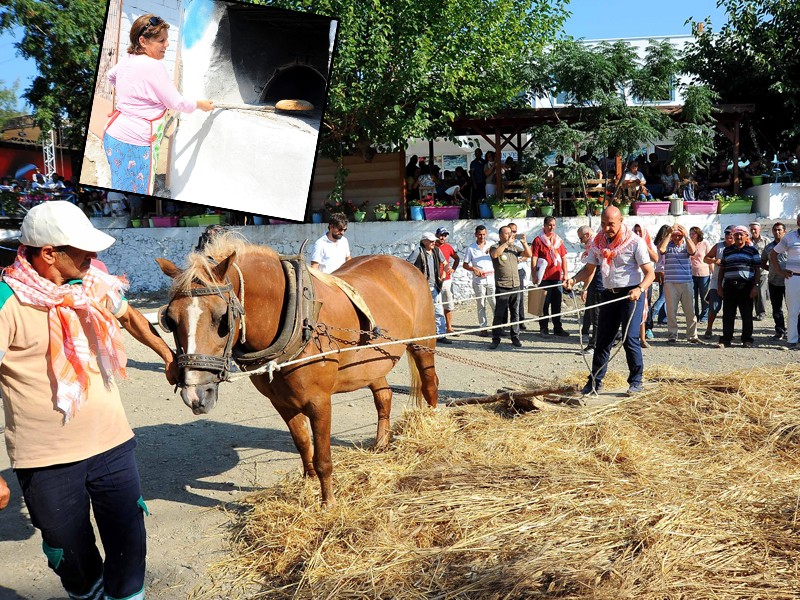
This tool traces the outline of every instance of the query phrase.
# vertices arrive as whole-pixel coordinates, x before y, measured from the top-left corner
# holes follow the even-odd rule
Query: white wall
[[[154,259],[158,257],[166,257],[182,267],[186,256],[195,246],[203,228],[170,228],[138,229],[107,229],[119,241],[99,256],[113,273],[128,275],[132,293],[149,292],[168,289],[170,281],[161,272]],[[423,232],[434,232],[438,226],[447,226],[451,233],[449,241],[460,254],[474,241],[474,229],[479,224],[485,224],[489,231],[489,238],[497,240],[497,228],[508,223],[509,219],[480,221],[472,220],[350,223],[347,234],[353,256],[372,254],[389,254],[405,258],[417,244]],[[304,239],[309,239],[308,251],[313,241],[328,231],[325,224],[251,225],[240,230],[252,243],[269,245],[281,254],[297,253]],[[769,232],[773,221],[757,219],[756,215],[685,215],[680,217],[666,216],[630,217],[625,220],[630,227],[639,222],[654,237],[661,225],[677,222],[687,227],[700,226],[710,242],[720,241],[723,229],[730,224],[747,224],[755,219],[761,221],[765,233]],[[598,230],[600,217],[560,218],[557,222],[557,233],[564,239],[572,272],[576,269],[576,258],[582,250],[577,239],[577,228],[585,224]],[[472,295],[471,274],[462,269],[457,269],[454,280],[454,292],[459,299]],[[529,239],[541,232],[542,218],[515,219],[520,232],[529,233]],[[100,219],[92,219],[96,223],[113,223]],[[789,229],[794,229],[793,223],[784,221]]]

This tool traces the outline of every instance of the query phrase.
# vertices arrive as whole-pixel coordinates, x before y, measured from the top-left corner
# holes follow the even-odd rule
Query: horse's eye
[[[158,323],[161,329],[168,333],[176,331],[176,322],[169,316],[168,311],[168,306],[165,305],[160,308],[158,312]]]

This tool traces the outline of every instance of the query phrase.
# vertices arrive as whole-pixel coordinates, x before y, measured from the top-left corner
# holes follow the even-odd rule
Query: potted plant
[[[381,221],[387,220],[388,217],[389,207],[386,203],[379,203],[375,205],[373,210],[375,215],[376,220]]]
[[[387,213],[388,220],[393,221],[398,221],[400,216],[401,208],[401,202],[397,202],[388,208]]]
[[[526,201],[521,201],[517,198],[500,198],[491,205],[492,214],[494,218],[526,218],[529,203]]]
[[[554,205],[553,198],[548,195],[542,195],[538,200],[538,208],[539,216],[545,217],[546,216],[552,216],[554,212]]]
[[[432,195],[429,199],[427,196],[424,200],[413,199],[408,201],[410,216],[411,220],[420,221],[425,219],[424,207],[430,203],[432,206],[433,200]]]
[[[586,197],[579,196],[572,199],[576,212],[576,216],[583,216],[587,215],[587,210],[588,206]]]
[[[587,201],[588,214],[591,215],[598,216],[601,214],[603,207],[603,203],[599,199],[593,198],[589,198]]]
[[[631,203],[630,198],[624,196],[615,198],[612,202],[614,206],[618,208],[623,216],[626,216],[630,214]]]
[[[426,203],[424,208],[425,218],[428,220],[457,220],[460,215],[460,205],[455,203],[455,199],[449,196],[444,200],[433,200],[432,198],[430,203]]]
[[[719,214],[749,214],[752,209],[753,198],[733,195],[726,195],[718,194],[715,199],[718,201],[718,210]]]
[[[368,201],[365,201],[358,205],[355,209],[353,213],[353,221],[358,222],[363,222],[366,217],[366,212],[368,205]]]

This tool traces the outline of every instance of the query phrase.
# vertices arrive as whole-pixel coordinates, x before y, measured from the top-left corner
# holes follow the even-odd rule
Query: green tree
[[[559,32],[566,16],[563,0],[395,0],[388,2],[361,0],[263,0],[263,4],[336,16],[341,20],[321,142],[321,152],[332,157],[360,152],[368,157],[374,148],[404,147],[408,138],[450,136],[452,119],[461,114],[488,115],[512,101],[523,98],[527,89],[524,66],[542,54],[544,48]]]
[[[720,0],[716,3],[725,9],[728,21],[717,32],[713,32],[711,20],[704,21],[704,31],[697,34],[695,41],[687,50],[686,67],[718,94],[722,103],[755,103],[755,112],[749,119],[755,129],[750,136],[747,127],[741,141],[745,151],[761,150],[769,160],[779,148],[795,148],[800,140],[800,3],[793,0]],[[698,23],[693,23],[696,33]]]
[[[23,57],[35,60],[39,74],[23,95],[34,108],[34,118],[42,129],[61,128],[66,143],[77,146],[82,142],[88,119],[106,4],[105,0],[5,0],[6,7],[0,14],[0,31],[21,25],[25,32],[24,37],[15,45]]]
[[[14,82],[10,87],[6,86],[4,81],[0,80],[0,129],[4,129],[6,120],[25,114],[17,108],[18,100],[19,81]]]
[[[528,72],[533,90],[540,96],[564,94],[573,113],[568,120],[563,120],[554,125],[540,125],[531,131],[534,139],[528,163],[541,165],[544,157],[553,151],[577,159],[585,153],[604,157],[608,151],[625,157],[638,152],[642,145],[670,136],[674,138],[673,155],[679,166],[690,167],[713,151],[713,116],[710,104],[715,95],[702,86],[684,87],[685,105],[678,120],[672,118],[656,106],[646,104],[669,97],[670,88],[682,72],[683,66],[680,55],[668,41],[650,41],[641,60],[631,45],[624,41],[604,42],[594,46],[568,38],[555,43],[542,61],[530,65]],[[573,179],[585,178],[584,170],[576,167]]]

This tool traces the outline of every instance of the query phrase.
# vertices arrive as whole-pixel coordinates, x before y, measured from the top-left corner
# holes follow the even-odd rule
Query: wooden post
[[[503,196],[502,179],[502,161],[501,150],[502,146],[498,126],[495,126],[495,140],[494,144],[495,156],[495,181],[498,192],[498,196]]]
[[[733,185],[733,194],[738,195],[740,183],[739,172],[740,133],[740,121],[738,117],[734,124],[733,139]]]

